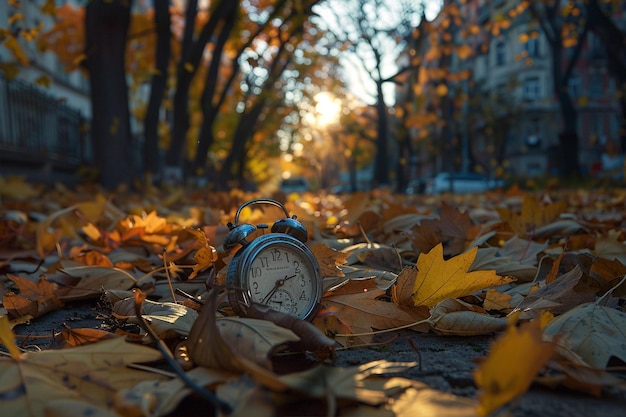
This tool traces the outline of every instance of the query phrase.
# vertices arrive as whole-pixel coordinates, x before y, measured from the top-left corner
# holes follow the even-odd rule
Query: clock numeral
[[[302,272],[300,268],[300,263],[298,261],[294,261],[293,263],[295,268],[294,272],[297,274],[300,274]]]
[[[259,286],[258,282],[253,282],[253,286],[254,294],[256,295],[260,294],[259,287]]]
[[[306,281],[304,275],[301,275],[300,278],[300,285],[303,287],[307,286],[306,285]]]
[[[300,294],[299,300],[307,300],[306,292],[304,291],[302,291],[301,296]]]
[[[268,257],[264,256],[263,257],[259,257],[259,258],[261,265],[262,268],[267,268],[269,265],[269,261]]]
[[[252,279],[254,279],[258,278],[262,276],[262,271],[261,267],[252,267],[250,270],[250,274]]]
[[[281,253],[279,249],[275,249],[271,252],[274,263],[275,262],[283,260],[282,259]]]

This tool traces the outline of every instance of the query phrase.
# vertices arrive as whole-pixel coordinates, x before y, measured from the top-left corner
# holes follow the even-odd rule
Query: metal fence
[[[84,163],[87,158],[87,144],[86,121],[79,111],[73,109],[36,87],[20,80],[14,80],[8,81],[0,75],[0,159],[9,162],[40,164],[51,162],[61,165],[65,168],[72,168]]]

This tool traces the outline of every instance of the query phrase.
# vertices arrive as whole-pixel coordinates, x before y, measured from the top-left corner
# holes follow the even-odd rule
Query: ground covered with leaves
[[[90,184],[75,188],[35,186],[16,179],[0,179],[0,398],[3,416],[85,415],[112,416],[253,415],[257,416],[338,415],[406,416],[421,415],[626,415],[626,227],[626,189],[528,192],[517,189],[471,196],[401,196],[383,190],[338,196],[321,194],[273,195],[308,229],[308,245],[322,268],[324,293],[318,314],[311,323],[256,305],[243,318],[235,315],[224,290],[226,270],[234,254],[222,246],[239,206],[260,195],[236,191],[220,193],[196,189],[144,189],[134,192],[107,193]],[[279,220],[286,215],[273,206],[250,206],[241,211],[241,221],[255,225]],[[249,239],[269,231],[259,227]]]

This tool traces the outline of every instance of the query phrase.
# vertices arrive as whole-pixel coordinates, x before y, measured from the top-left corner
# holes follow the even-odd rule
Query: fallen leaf
[[[575,307],[552,320],[544,330],[546,337],[555,339],[559,347],[577,354],[590,366],[597,369],[604,369],[612,356],[626,362],[626,313],[612,308],[599,305],[595,303],[586,303]]]
[[[559,277],[549,284],[545,284],[537,290],[527,296],[515,309],[522,312],[520,319],[527,319],[535,317],[543,311],[550,311],[554,314],[561,314],[582,303],[589,302],[595,299],[595,291],[581,281],[582,275],[582,271],[577,265],[575,268]]]
[[[428,325],[422,322],[430,316],[426,307],[418,308],[414,307],[410,308],[399,306],[389,302],[377,299],[386,293],[382,290],[374,290],[356,294],[341,295],[325,297],[322,301],[324,308],[336,316],[342,323],[350,328],[352,333],[367,333],[376,330],[382,330],[414,324],[416,330],[428,329]]]
[[[167,381],[160,379],[147,378],[134,386],[126,389],[121,389],[116,392],[114,402],[116,411],[125,416],[141,416],[160,417],[170,415],[183,400],[193,392],[180,378],[174,378]],[[187,372],[187,376],[198,385],[208,387],[226,382],[234,378],[233,374],[229,372],[201,367],[197,367]]]
[[[126,342],[122,337],[80,347],[58,350],[49,350],[22,354],[19,361],[0,357],[0,398],[2,398],[2,414],[9,416],[42,417],[65,410],[86,407],[91,408],[93,415],[111,415],[113,398],[117,390],[129,388],[147,378],[156,379],[156,375],[128,368],[130,363],[155,361],[161,358],[161,353],[152,348]]]
[[[4,307],[12,317],[17,318],[27,316],[34,318],[39,317],[47,313],[58,310],[63,307],[63,301],[59,299],[55,293],[58,287],[43,277],[34,282],[26,278],[12,275],[7,276],[13,281],[20,292],[20,295],[10,292],[6,292],[1,300]]]
[[[189,280],[195,278],[197,274],[213,266],[218,259],[217,251],[214,246],[209,245],[208,240],[203,230],[201,229],[186,229],[195,236],[198,241],[199,247],[193,257],[196,262],[196,266],[195,264],[192,272],[189,276]]]
[[[269,322],[265,322],[266,327],[274,326],[276,332],[280,331],[280,337],[274,333],[274,337],[256,333],[253,326],[260,325],[261,320],[250,319],[246,324],[228,324],[233,322],[224,322],[219,328],[216,315],[217,291],[215,288],[211,290],[209,298],[202,308],[198,319],[194,322],[187,341],[187,347],[192,361],[198,365],[238,373],[247,372],[256,380],[264,386],[280,391],[285,388],[274,373],[248,357],[260,358],[262,363],[266,365],[268,361],[267,355],[278,345],[297,340],[296,336],[290,331],[279,327]],[[224,338],[221,333],[222,329],[231,333]],[[238,340],[244,337],[252,337],[252,341]],[[258,343],[259,350],[248,351]],[[243,349],[248,356],[244,356],[239,349]],[[231,346],[230,343],[241,344],[236,346]],[[264,336],[269,338],[264,340]]]
[[[626,294],[626,283],[622,283],[619,287],[615,288],[615,287],[626,274],[626,266],[619,261],[618,259],[608,260],[604,258],[597,258],[590,268],[590,277],[597,282],[600,295],[605,293],[614,287],[613,296],[625,298]]]
[[[320,266],[322,277],[332,277],[337,276],[342,277],[345,275],[339,266],[345,264],[347,259],[350,254],[349,252],[338,251],[323,243],[318,242],[310,245],[310,249]]]
[[[390,393],[411,387],[412,381],[401,378],[385,378],[382,390],[376,380],[376,376],[392,374],[408,370],[418,365],[414,362],[394,362],[379,360],[352,367],[333,367],[320,365],[306,371],[292,373],[281,376],[280,380],[285,386],[314,398],[325,398],[329,395],[338,399],[358,401],[370,405],[379,405],[386,402]]]
[[[79,328],[75,329],[66,327],[66,329],[54,335],[54,342],[52,346],[53,349],[66,348],[75,347],[97,342],[108,339],[120,337],[117,335],[100,329],[84,328]]]
[[[395,284],[391,288],[392,301],[397,305],[414,306],[413,299],[414,294],[413,289],[415,280],[418,270],[414,265],[409,267],[406,267],[399,273]]]
[[[68,301],[74,301],[99,297],[103,290],[128,290],[135,286],[137,282],[133,275],[126,271],[118,268],[82,265],[73,263],[70,261],[61,261],[62,268],[57,273],[48,275],[48,279],[59,285],[59,289],[57,294],[61,300]]]
[[[415,279],[413,301],[415,305],[424,305],[431,307],[448,298],[455,298],[465,296],[486,288],[513,282],[513,278],[497,276],[494,270],[468,272],[477,252],[476,246],[466,253],[451,258],[447,261],[443,259],[443,247],[440,243],[428,253],[420,255],[417,261],[417,267],[418,271]]]
[[[161,339],[171,338],[188,335],[193,325],[198,317],[198,313],[194,310],[183,305],[175,303],[167,302],[160,303],[149,300],[145,300],[142,304],[142,315]],[[115,317],[137,324],[138,322],[135,312],[135,298],[127,298],[115,303],[112,310]]]
[[[499,408],[526,391],[538,373],[550,358],[555,348],[554,344],[542,341],[542,333],[539,320],[523,323],[520,327],[510,326],[505,333],[494,342],[487,357],[474,372],[474,380],[480,391],[478,395],[480,404],[478,408],[478,413],[483,416],[487,415]]]
[[[413,244],[420,252],[424,253],[428,252],[439,243],[442,243],[444,248],[443,253],[446,257],[458,255],[466,249],[468,244],[479,234],[481,228],[473,224],[468,212],[461,212],[459,209],[445,203],[441,203],[440,216],[438,219],[423,219],[420,224],[413,229]]]
[[[479,307],[456,299],[446,299],[431,309],[431,315],[428,320],[434,333],[443,335],[466,336],[471,336],[487,334],[503,330],[507,327],[508,322],[506,318],[488,315],[486,311]]]
[[[544,204],[529,195],[525,195],[522,201],[520,213],[514,212],[508,209],[497,209],[503,221],[509,224],[514,231],[521,236],[534,236],[535,231],[541,227],[556,220],[561,213],[565,212],[569,204],[565,199],[555,203]]]
[[[0,341],[11,354],[11,358],[15,360],[19,360],[20,356],[20,351],[17,346],[14,333],[12,332],[8,317],[6,314],[0,315]]]
[[[334,340],[330,339],[310,322],[298,318],[291,315],[273,309],[265,305],[254,303],[247,309],[247,316],[250,318],[263,320],[271,322],[283,328],[289,329],[296,335],[298,340],[289,344],[292,351],[306,351],[313,352],[323,350],[330,350],[335,344]]]

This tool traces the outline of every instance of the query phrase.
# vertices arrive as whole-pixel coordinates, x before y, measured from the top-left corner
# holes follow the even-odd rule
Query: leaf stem
[[[413,327],[420,324],[426,323],[430,323],[430,318],[426,319],[400,326],[383,330],[369,332],[348,334],[342,333],[335,334],[334,337],[351,337],[372,336],[382,334],[395,331],[406,329]]]

